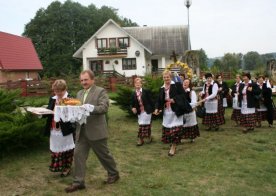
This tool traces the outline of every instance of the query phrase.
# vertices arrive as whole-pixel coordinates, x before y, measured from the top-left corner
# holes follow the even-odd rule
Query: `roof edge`
[[[117,27],[122,31],[127,34],[127,35],[133,39],[141,46],[151,54],[152,54],[152,51],[150,50],[146,47],[140,42],[126,31],[122,28],[124,27],[120,27],[114,20],[110,19],[97,31],[82,45],[73,55],[73,57],[78,58],[82,58],[82,55],[81,54],[83,50],[88,44],[93,39],[95,39],[93,38],[97,36],[96,35],[110,23],[114,24]]]

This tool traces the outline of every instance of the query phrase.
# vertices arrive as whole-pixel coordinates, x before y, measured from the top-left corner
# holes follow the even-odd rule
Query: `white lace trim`
[[[89,104],[85,104],[81,106],[56,106],[55,109],[54,118],[55,122],[58,122],[62,120],[64,122],[77,122],[80,124],[86,123],[86,120],[87,118],[94,109],[94,105]]]

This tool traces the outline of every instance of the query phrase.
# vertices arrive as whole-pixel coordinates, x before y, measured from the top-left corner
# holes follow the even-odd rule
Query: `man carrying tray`
[[[109,100],[106,91],[102,88],[95,85],[94,74],[91,70],[85,70],[81,72],[80,77],[81,85],[83,86],[83,90],[80,90],[77,94],[77,99],[81,100],[83,104],[90,104],[94,106],[94,109],[87,118],[86,124],[78,125],[76,132],[76,145],[74,153],[74,179],[72,184],[64,190],[68,193],[86,188],[85,187],[86,161],[91,147],[92,149],[103,166],[108,173],[108,177],[105,183],[110,184],[115,183],[119,178],[119,173],[116,167],[115,161],[108,149],[107,144],[107,139],[108,135],[107,126],[105,115],[108,110],[109,104]]]

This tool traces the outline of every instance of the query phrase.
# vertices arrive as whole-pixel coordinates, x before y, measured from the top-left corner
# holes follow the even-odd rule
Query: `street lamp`
[[[190,37],[190,33],[189,18],[189,9],[192,3],[192,0],[185,0],[185,6],[187,7],[188,13],[188,50],[191,50]]]

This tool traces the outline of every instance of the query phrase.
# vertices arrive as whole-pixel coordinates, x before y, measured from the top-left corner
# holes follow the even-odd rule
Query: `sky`
[[[192,0],[192,4],[189,10],[190,26],[190,36],[192,49],[204,49],[209,58],[222,56],[226,53],[241,53],[245,54],[250,51],[256,51],[261,54],[273,52],[276,52],[276,0]],[[131,20],[141,26],[145,25],[150,26],[173,25],[188,25],[188,13],[183,0],[89,0],[72,0],[86,6],[93,4],[99,8],[104,5],[118,9],[118,14]],[[0,0],[0,31],[17,35],[21,35],[24,31],[25,24],[29,23],[36,13],[38,9],[47,7],[54,0]],[[64,3],[64,0],[59,1]]]

